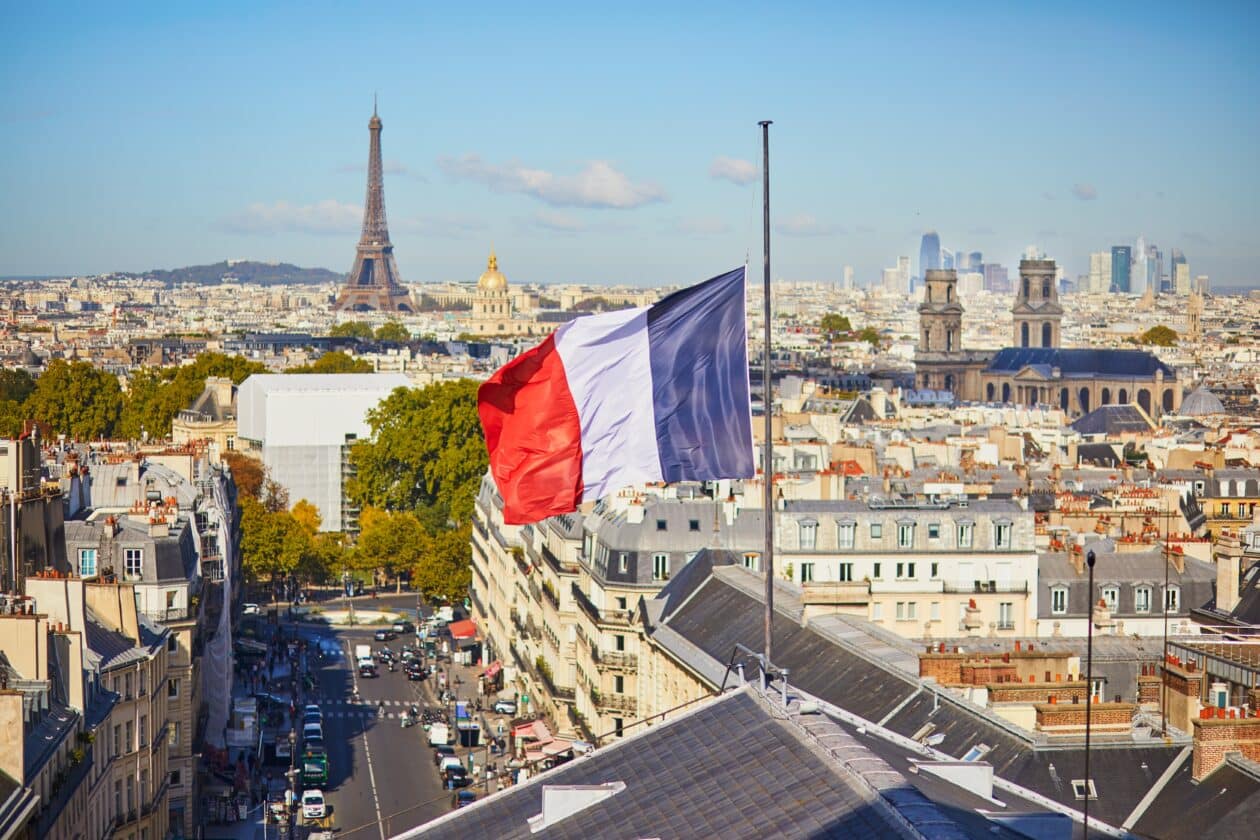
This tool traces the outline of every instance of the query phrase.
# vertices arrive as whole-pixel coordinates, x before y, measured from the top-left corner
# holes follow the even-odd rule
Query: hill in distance
[[[168,287],[179,284],[190,283],[202,285],[217,285],[224,282],[252,283],[263,286],[281,284],[317,284],[344,281],[346,275],[321,268],[305,268],[285,263],[260,262],[244,260],[231,260],[208,265],[183,267],[167,270],[153,270],[131,276],[161,282]]]

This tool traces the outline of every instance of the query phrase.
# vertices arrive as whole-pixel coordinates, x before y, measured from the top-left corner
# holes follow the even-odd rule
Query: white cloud
[[[777,223],[774,228],[780,235],[803,237],[824,236],[844,233],[844,229],[838,225],[821,222],[812,215],[802,213],[790,216]]]
[[[475,154],[467,154],[457,158],[443,157],[438,159],[438,166],[449,177],[481,183],[498,192],[520,193],[533,197],[553,206],[597,208],[630,209],[653,203],[666,201],[668,197],[663,188],[650,182],[635,183],[606,161],[590,161],[576,175],[559,175],[539,169],[533,169],[516,162],[503,165],[488,163]]]
[[[574,233],[585,232],[589,226],[582,220],[570,214],[553,211],[539,211],[532,216],[529,223],[533,226],[560,233]]]
[[[709,171],[710,178],[725,180],[738,185],[746,185],[756,180],[758,176],[758,169],[754,164],[748,161],[724,156],[717,156],[710,166]]]
[[[305,233],[316,235],[332,235],[353,234],[361,228],[363,210],[361,206],[326,199],[312,204],[300,205],[281,200],[270,204],[259,202],[250,204],[243,210],[221,220],[218,227],[229,232],[241,234]]]
[[[1098,198],[1098,193],[1097,189],[1094,185],[1087,183],[1078,183],[1073,185],[1072,190],[1072,194],[1078,199],[1084,201],[1094,200]]]
[[[731,229],[730,225],[720,218],[714,217],[689,217],[675,220],[672,226],[673,232],[689,236],[713,236],[729,233]]]

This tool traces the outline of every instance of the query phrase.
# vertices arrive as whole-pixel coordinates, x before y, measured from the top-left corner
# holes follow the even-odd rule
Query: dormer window
[[[818,522],[811,520],[802,520],[799,524],[800,547],[804,550],[812,550],[816,548],[817,526]]]

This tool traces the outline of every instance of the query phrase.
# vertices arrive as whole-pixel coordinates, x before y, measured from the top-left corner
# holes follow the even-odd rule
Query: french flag
[[[635,483],[752,477],[752,442],[745,311],[745,268],[740,268],[670,295],[652,306],[581,317],[561,327],[545,341],[506,364],[479,388],[478,409],[489,453],[490,471],[504,501],[504,521],[509,524],[529,524],[553,515],[575,511],[579,505]]]

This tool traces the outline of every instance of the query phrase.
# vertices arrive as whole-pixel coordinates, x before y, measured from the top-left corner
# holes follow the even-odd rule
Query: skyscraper
[[[1087,291],[1089,293],[1108,293],[1111,288],[1111,255],[1107,252],[1096,252],[1090,254],[1090,270]]]
[[[1146,243],[1143,235],[1138,236],[1133,252],[1133,262],[1130,273],[1130,283],[1128,291],[1132,294],[1140,296],[1144,295],[1148,287],[1148,256]]]
[[[947,270],[952,269],[956,269],[955,254],[954,252],[944,248],[940,248],[941,262],[941,267]]]
[[[1170,258],[1170,273],[1172,290],[1175,295],[1187,295],[1191,293],[1191,278],[1187,261],[1183,252],[1179,249],[1173,249]]]
[[[345,285],[341,290],[333,307],[334,311],[369,311],[414,312],[415,306],[410,294],[402,285],[388,231],[383,195],[383,171],[380,138],[383,124],[375,110],[369,122],[370,138],[367,189],[361,237],[356,249],[355,262]]]
[[[1131,273],[1132,251],[1131,246],[1112,246],[1111,251],[1111,291],[1127,294],[1131,292]]]
[[[900,256],[898,259],[898,270],[900,285],[900,291],[904,294],[908,294],[912,291],[911,280],[911,265],[909,256]]]
[[[842,288],[845,290],[852,290],[854,286],[854,268],[850,265],[845,265],[843,268],[843,277]]]
[[[919,277],[925,277],[928,270],[942,269],[940,238],[934,230],[924,233],[921,240]]]

